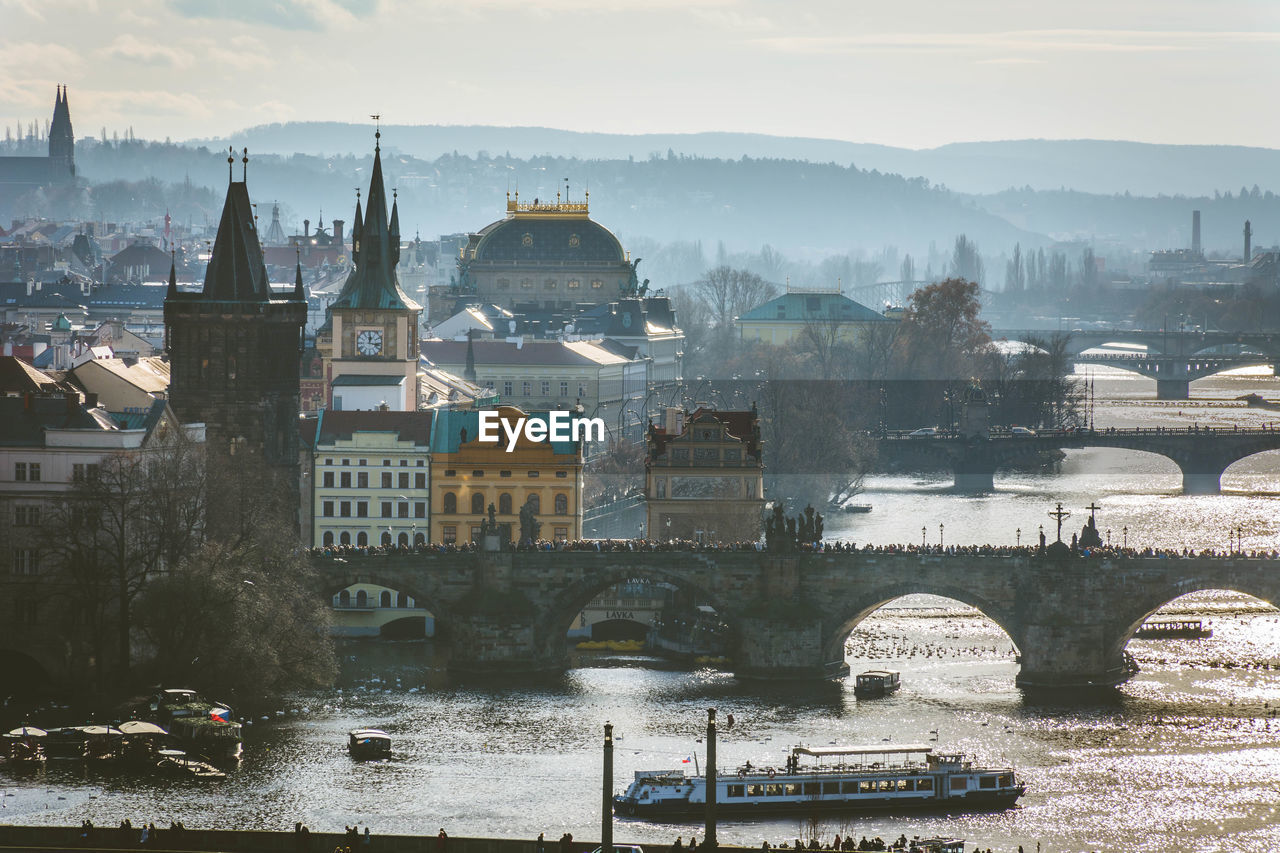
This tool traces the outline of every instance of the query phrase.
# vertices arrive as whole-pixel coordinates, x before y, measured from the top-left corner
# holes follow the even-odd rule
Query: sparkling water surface
[[[182,820],[191,827],[291,828],[297,819],[330,831],[355,822],[379,832],[473,835],[599,838],[601,725],[616,725],[615,790],[636,770],[677,767],[694,754],[703,762],[706,707],[721,710],[720,765],[779,764],[791,746],[925,741],[1016,766],[1029,786],[1018,807],[995,815],[868,817],[721,822],[720,840],[755,846],[817,835],[952,835],[997,850],[1087,851],[1275,851],[1280,839],[1280,612],[1237,592],[1209,591],[1175,600],[1167,612],[1198,615],[1214,629],[1211,639],[1133,640],[1128,647],[1143,671],[1108,695],[1048,700],[1015,689],[1015,652],[1006,634],[976,611],[946,599],[915,595],[892,602],[859,625],[847,644],[852,671],[888,666],[903,671],[903,688],[890,698],[858,701],[850,681],[813,685],[747,685],[718,670],[674,671],[633,659],[585,656],[562,678],[542,682],[454,683],[443,673],[429,643],[360,643],[345,647],[341,688],[292,698],[270,722],[256,721],[246,732],[246,760],[227,780],[207,784],[88,770],[58,761],[23,775],[0,765],[0,822],[71,824]],[[869,514],[831,516],[827,535],[864,542],[919,541],[923,525],[928,542],[967,543],[1033,541],[1041,524],[1054,536],[1046,511],[1059,499],[1075,513],[1063,530],[1077,530],[1096,500],[1099,529],[1140,546],[1223,548],[1239,526],[1246,548],[1280,548],[1280,454],[1261,454],[1228,469],[1222,496],[1182,496],[1174,463],[1147,453],[1068,450],[1059,472],[999,472],[991,495],[957,497],[941,475],[873,476],[858,501],[874,506]],[[1196,400],[1181,404],[1152,402],[1154,382],[1095,368],[1097,426],[1258,423],[1280,420],[1280,413],[1208,404],[1253,392],[1280,399],[1280,382],[1267,375],[1218,377],[1193,384]],[[385,762],[353,763],[344,751],[347,730],[377,726],[392,734],[397,756]],[[677,835],[703,835],[699,824],[670,825],[619,820],[614,838],[666,849]]]

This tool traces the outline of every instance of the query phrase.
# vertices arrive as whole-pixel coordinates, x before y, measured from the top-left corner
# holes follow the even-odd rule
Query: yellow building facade
[[[431,542],[436,543],[464,543],[478,541],[490,504],[494,505],[497,522],[503,526],[503,542],[520,539],[520,510],[528,503],[541,526],[538,538],[557,541],[581,538],[582,525],[583,450],[581,441],[532,441],[522,433],[509,453],[505,429],[500,429],[500,442],[480,442],[480,411],[442,411],[437,413],[432,435],[431,472]],[[513,428],[523,419],[548,422],[548,412],[526,413],[512,406],[497,407],[498,417]]]

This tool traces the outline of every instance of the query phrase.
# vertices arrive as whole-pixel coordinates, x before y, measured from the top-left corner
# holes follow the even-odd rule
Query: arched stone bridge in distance
[[[1280,448],[1280,430],[1201,428],[1190,429],[1146,428],[1107,430],[1044,430],[1032,435],[996,434],[987,439],[955,436],[912,436],[902,433],[892,433],[875,438],[880,461],[893,461],[901,464],[952,468],[957,489],[972,491],[991,491],[994,487],[994,474],[1002,466],[1024,462],[1035,462],[1050,450],[1095,447],[1110,447],[1152,453],[1170,458],[1182,472],[1184,494],[1215,494],[1221,491],[1221,475],[1231,464],[1252,455]]]
[[[1225,371],[1245,367],[1280,364],[1280,334],[1218,331],[1200,332],[1149,330],[1079,330],[1069,331],[1006,329],[992,331],[992,339],[1027,343],[1047,341],[1057,336],[1066,336],[1066,349],[1078,364],[1097,364],[1129,370],[1157,381],[1157,400],[1188,400],[1190,382]],[[1147,348],[1147,353],[1102,352],[1085,354],[1085,350],[1096,349],[1110,344],[1140,346]]]
[[[783,556],[747,551],[705,551],[701,552],[555,551],[427,553],[314,558],[326,597],[355,582],[372,582],[407,592],[426,605],[436,617],[437,643],[447,644],[451,671],[478,673],[522,673],[558,671],[567,665],[566,632],[583,606],[610,586],[631,577],[664,581],[689,590],[714,606],[735,634],[734,670],[739,677],[765,679],[816,679],[845,675],[844,644],[853,627],[882,605],[904,595],[921,593],[949,597],[977,608],[1009,634],[1021,657],[1017,685],[1029,688],[1111,687],[1131,677],[1122,653],[1133,633],[1152,612],[1181,595],[1205,589],[1228,589],[1280,604],[1280,560],[1237,558],[1100,558],[859,553],[825,552]]]

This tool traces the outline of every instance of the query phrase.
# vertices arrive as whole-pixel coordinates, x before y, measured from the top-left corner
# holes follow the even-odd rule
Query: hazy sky
[[[533,125],[621,133],[734,130],[929,147],[953,141],[1019,138],[1099,138],[1280,147],[1280,112],[1271,104],[1280,75],[1280,3],[1275,0],[1161,0],[1157,2],[1004,0],[827,0],[783,2],[756,0],[211,0],[0,0],[0,126],[50,117],[55,83],[67,83],[78,137],[132,126],[139,136],[180,139],[225,134],[251,125],[286,120],[362,121],[379,112],[388,123]]]

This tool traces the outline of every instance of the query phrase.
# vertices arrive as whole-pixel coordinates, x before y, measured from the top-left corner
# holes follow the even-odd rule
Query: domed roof
[[[525,262],[554,262],[573,261],[603,263],[626,263],[625,253],[618,239],[606,228],[589,219],[584,211],[571,213],[563,212],[569,205],[560,205],[560,213],[551,205],[538,205],[535,201],[534,210],[546,210],[546,214],[517,212],[482,229],[475,244],[474,261]]]

